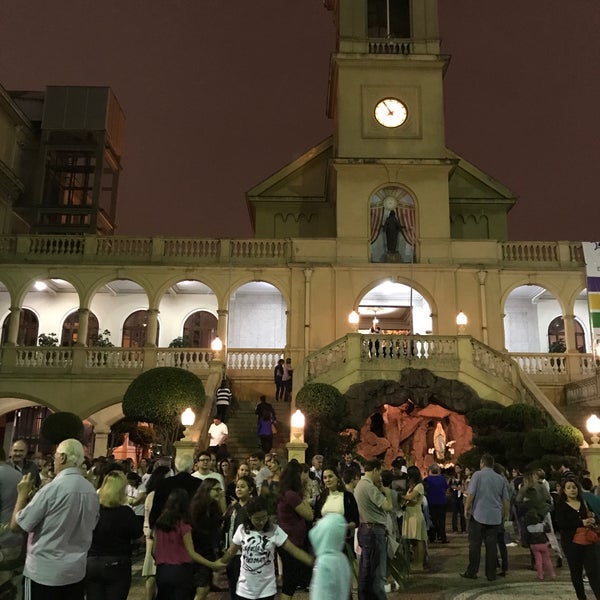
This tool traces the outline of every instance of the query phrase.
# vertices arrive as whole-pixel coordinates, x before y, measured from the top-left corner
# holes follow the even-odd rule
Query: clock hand
[[[394,115],[394,113],[389,107],[385,101],[383,103],[386,108],[387,108],[389,117]]]

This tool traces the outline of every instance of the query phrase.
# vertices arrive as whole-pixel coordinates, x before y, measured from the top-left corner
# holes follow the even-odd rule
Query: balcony
[[[215,265],[246,266],[250,265],[279,266],[289,263],[331,264],[338,262],[338,241],[332,238],[256,239],[234,239],[73,235],[2,235],[0,239],[0,264],[91,264],[145,264],[193,266]],[[524,241],[499,242],[494,240],[450,240],[449,256],[438,256],[440,249],[435,243],[431,248],[422,243],[420,254],[424,261],[431,264],[437,262],[461,264],[493,265],[505,268],[533,268],[537,269],[583,268],[584,264],[582,248],[580,242],[546,242]]]

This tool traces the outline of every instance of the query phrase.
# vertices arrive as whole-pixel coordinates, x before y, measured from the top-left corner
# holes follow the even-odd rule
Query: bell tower
[[[328,0],[325,5],[334,12],[337,29],[337,48],[331,59],[328,98],[328,113],[334,122],[333,156],[329,173],[328,197],[336,206],[336,230],[341,252],[348,258],[364,259],[365,236],[371,239],[368,262],[417,262],[439,259],[446,254],[450,233],[448,176],[456,162],[445,148],[443,92],[442,80],[449,58],[440,54],[437,0]],[[405,239],[412,247],[395,257],[391,247],[381,250],[379,258],[373,259],[374,227],[383,225],[391,209],[395,211]]]

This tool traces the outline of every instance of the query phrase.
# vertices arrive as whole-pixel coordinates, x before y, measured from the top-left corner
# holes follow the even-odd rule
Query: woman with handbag
[[[594,534],[595,518],[586,506],[579,483],[573,479],[567,479],[561,483],[562,492],[560,501],[556,503],[555,514],[560,533],[562,546],[568,563],[572,583],[578,600],[586,600],[586,596],[583,582],[583,571],[584,567],[596,599],[600,600],[600,562],[598,558],[598,550],[593,541]]]

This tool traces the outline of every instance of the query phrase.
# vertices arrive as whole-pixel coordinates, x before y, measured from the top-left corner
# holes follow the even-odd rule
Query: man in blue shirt
[[[497,536],[501,525],[509,516],[509,494],[507,480],[493,470],[494,458],[489,454],[483,454],[480,460],[480,471],[475,472],[472,477],[468,488],[465,503],[465,515],[468,521],[469,549],[469,563],[465,572],[460,576],[471,579],[475,579],[479,570],[482,542],[485,543],[486,554],[485,567],[486,576],[490,582],[496,579]]]
[[[84,457],[83,447],[77,439],[67,439],[60,443],[54,457],[55,478],[37,492],[28,503],[28,498],[33,489],[33,479],[30,473],[26,474],[16,487],[18,493],[11,521],[11,530],[29,533],[24,573],[25,579],[25,597],[34,600],[83,600],[85,591],[84,580],[86,572],[87,555],[92,539],[92,533],[99,518],[99,502],[97,493],[92,484],[83,477],[81,467]]]

